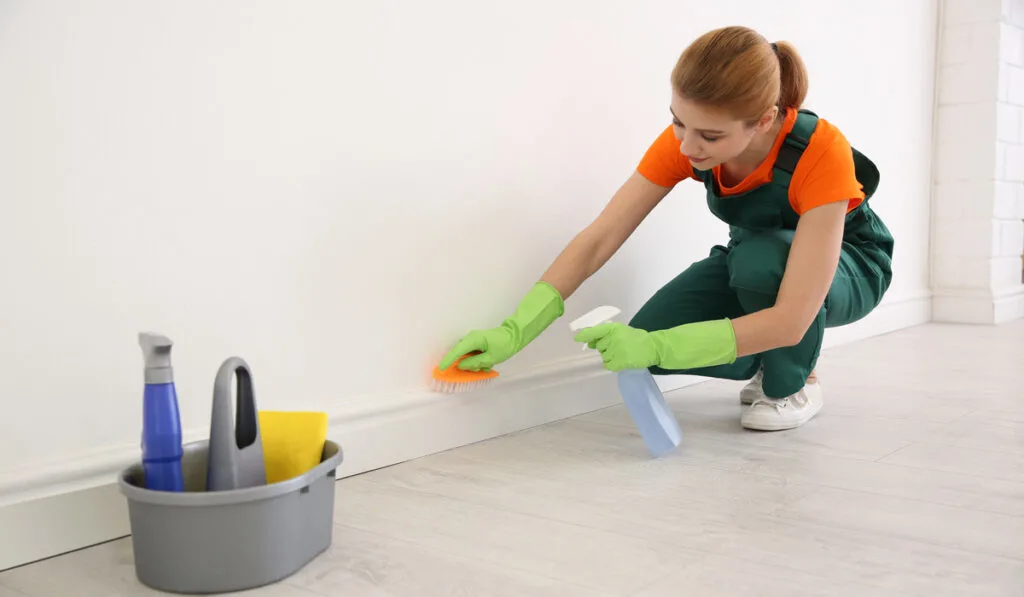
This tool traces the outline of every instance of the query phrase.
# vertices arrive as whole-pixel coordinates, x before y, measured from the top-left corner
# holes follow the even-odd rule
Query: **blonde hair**
[[[737,118],[752,124],[773,107],[800,109],[807,95],[808,77],[804,62],[792,44],[783,41],[772,44],[756,31],[745,27],[735,26],[713,30],[701,36],[682,52],[671,75],[672,88],[683,97],[698,103],[722,109]]]

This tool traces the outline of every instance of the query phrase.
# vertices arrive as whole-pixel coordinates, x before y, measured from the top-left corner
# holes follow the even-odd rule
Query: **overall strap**
[[[785,138],[773,167],[773,182],[787,189],[796,167],[817,125],[818,116],[810,110],[803,109],[799,111],[793,128]]]

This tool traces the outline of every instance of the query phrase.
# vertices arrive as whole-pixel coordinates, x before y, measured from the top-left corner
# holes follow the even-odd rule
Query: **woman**
[[[616,252],[640,223],[677,183],[689,178],[705,184],[709,210],[730,226],[730,238],[657,291],[627,325],[610,322],[580,331],[575,339],[599,351],[608,370],[647,368],[654,374],[690,374],[751,382],[741,391],[741,425],[747,429],[776,430],[801,426],[819,412],[824,397],[814,371],[826,327],[843,325],[864,317],[877,306],[891,283],[892,236],[867,203],[877,188],[879,174],[873,163],[853,148],[835,126],[800,107],[807,93],[807,74],[801,58],[789,43],[770,43],[748,27],[726,27],[702,35],[682,53],[672,73],[671,125],[653,142],[636,169],[597,218],[572,240],[510,316],[498,328],[473,331],[459,342],[440,363],[443,369],[471,350],[481,352],[458,363],[465,370],[487,369],[519,352],[564,313],[564,301]]]

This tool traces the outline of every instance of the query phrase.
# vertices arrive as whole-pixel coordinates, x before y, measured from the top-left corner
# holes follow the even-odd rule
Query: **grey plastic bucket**
[[[329,547],[332,539],[336,470],[344,456],[338,443],[326,440],[320,464],[300,476],[276,483],[240,489],[206,492],[208,441],[185,444],[182,464],[185,492],[152,491],[144,488],[144,475],[141,462],[122,470],[119,479],[120,492],[127,498],[136,574],[140,582],[154,589],[178,593],[221,593],[252,588],[276,582],[293,574]]]

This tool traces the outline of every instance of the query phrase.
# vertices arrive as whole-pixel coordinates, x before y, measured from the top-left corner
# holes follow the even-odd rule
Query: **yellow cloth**
[[[258,415],[268,484],[282,481],[296,477],[315,467],[321,462],[323,448],[326,438],[328,418],[326,413],[318,412],[282,411],[259,411]]]

